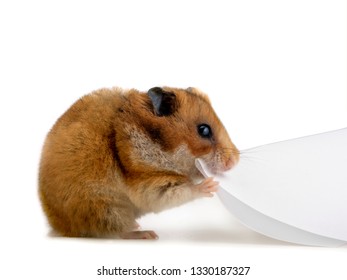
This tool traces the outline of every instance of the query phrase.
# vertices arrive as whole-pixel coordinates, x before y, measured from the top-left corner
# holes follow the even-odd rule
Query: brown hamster
[[[222,172],[229,169],[238,161],[239,153],[213,109],[206,95],[193,88],[183,89],[164,87],[154,87],[147,92],[140,92],[134,89],[126,91],[118,88],[98,90],[81,98],[66,111],[57,121],[47,136],[42,153],[39,172],[39,195],[50,225],[60,234],[73,237],[84,236],[90,237],[117,236],[124,238],[154,239],[158,236],[152,231],[137,231],[136,218],[150,212],[156,212],[185,203],[199,197],[211,196],[217,189],[218,183],[211,178],[204,179],[195,166],[195,159],[200,158],[206,162],[208,166],[216,172]]]

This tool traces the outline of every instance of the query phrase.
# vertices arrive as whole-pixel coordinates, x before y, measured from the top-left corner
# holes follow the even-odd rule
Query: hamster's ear
[[[155,114],[158,116],[168,116],[174,113],[177,109],[177,103],[176,96],[174,93],[166,91],[159,87],[154,87],[149,90],[148,93],[149,96],[153,106]]]
[[[193,87],[189,87],[185,90],[188,92],[190,92],[190,93],[195,91],[196,89]]]

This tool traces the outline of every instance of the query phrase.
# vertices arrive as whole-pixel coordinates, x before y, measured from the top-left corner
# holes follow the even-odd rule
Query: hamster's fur
[[[57,121],[47,136],[42,153],[39,171],[39,194],[43,209],[52,228],[63,236],[86,237],[119,236],[123,238],[133,238],[152,239],[158,236],[152,231],[137,231],[136,218],[150,212],[158,212],[164,209],[180,205],[199,197],[210,196],[217,190],[218,183],[211,178],[203,179],[195,165],[195,159],[201,157],[214,172],[222,172],[231,168],[238,161],[239,153],[213,109],[207,96],[194,88],[183,89],[164,87],[155,87],[146,92],[140,92],[134,89],[125,91],[119,88],[101,89],[83,97],[70,107]]]

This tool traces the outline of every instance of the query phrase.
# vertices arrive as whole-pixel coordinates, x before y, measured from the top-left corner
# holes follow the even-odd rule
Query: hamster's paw
[[[143,239],[154,240],[159,238],[157,234],[153,231],[130,231],[132,232],[121,233],[120,236],[123,239]]]
[[[213,195],[212,193],[217,191],[218,190],[219,182],[216,181],[215,182],[213,177],[208,177],[210,178],[205,178],[202,182],[196,185],[195,186],[195,187],[198,192],[200,196],[207,197],[212,197]]]

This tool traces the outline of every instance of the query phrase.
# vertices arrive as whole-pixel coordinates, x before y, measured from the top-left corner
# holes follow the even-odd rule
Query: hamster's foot
[[[214,182],[214,178],[210,177],[203,180],[203,181],[195,186],[200,195],[206,197],[211,197],[213,196],[212,192],[216,192],[218,190],[219,182],[215,181]]]
[[[120,236],[123,239],[147,239],[151,240],[158,239],[158,235],[153,231],[130,231],[132,232],[121,233]]]

